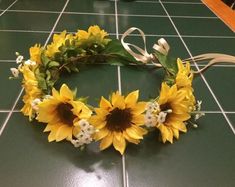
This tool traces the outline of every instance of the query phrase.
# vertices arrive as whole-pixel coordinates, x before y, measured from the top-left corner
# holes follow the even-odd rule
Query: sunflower
[[[181,60],[179,59],[177,59],[178,73],[177,73],[175,81],[178,89],[179,90],[183,92],[185,92],[185,99],[189,101],[190,103],[190,111],[192,111],[195,105],[196,101],[193,93],[194,91],[192,87],[193,74],[190,67],[190,63],[188,62],[186,62],[185,67],[183,64]]]
[[[51,58],[52,57],[53,57],[56,52],[59,52],[59,47],[63,45],[61,44],[64,44],[66,39],[66,31],[61,32],[63,33],[58,34],[54,34],[53,37],[53,42],[51,44],[47,45],[46,52],[46,56]]]
[[[173,137],[177,138],[178,140],[179,136],[179,131],[186,132],[187,132],[187,130],[184,122],[190,118],[189,110],[190,104],[189,100],[185,100],[186,94],[186,92],[183,92],[177,89],[177,85],[176,84],[171,87],[169,87],[166,83],[162,83],[160,95],[158,101],[157,101],[159,105],[160,109],[157,115],[157,123],[156,127],[160,130],[161,136],[161,138],[164,143],[167,141],[173,143]]]
[[[38,64],[42,63],[41,62],[41,57],[42,47],[41,49],[40,45],[36,44],[34,46],[29,49],[30,55],[30,60],[36,62]]]
[[[191,72],[190,63],[188,62],[187,61],[184,67],[184,65],[180,59],[178,57],[177,61],[178,71],[176,77],[176,82],[177,88],[185,88],[192,89],[192,87],[193,73]]]
[[[83,119],[88,120],[90,117],[92,112],[85,104],[80,101],[75,100],[73,92],[69,89],[67,85],[63,84],[61,87],[59,92],[53,88],[52,91],[52,96],[48,98],[43,100],[38,106],[38,113],[37,120],[40,122],[48,123],[46,128],[45,128],[44,132],[50,132],[48,137],[48,141],[50,142],[55,140],[57,142],[66,139],[71,141],[73,136],[76,136],[80,131],[80,127],[78,122]]]
[[[111,39],[107,39],[108,33],[103,30],[101,30],[99,26],[95,25],[94,26],[90,26],[88,29],[88,32],[83,30],[78,30],[78,33],[77,31],[76,36],[78,40],[78,45],[82,45],[87,46],[89,47],[90,45],[95,44],[106,45],[110,40]]]
[[[122,154],[124,153],[126,146],[126,141],[136,144],[138,144],[143,137],[147,132],[143,127],[139,127],[144,124],[145,119],[143,114],[141,114],[145,111],[146,103],[144,102],[137,102],[139,95],[139,91],[135,91],[124,97],[119,92],[113,93],[111,97],[111,101],[107,101],[103,96],[100,101],[99,108],[95,108],[96,115],[92,116],[90,120],[90,123],[95,126],[98,131],[94,136],[95,141],[101,140],[100,149],[103,150],[107,148],[113,143],[114,148]]]
[[[30,121],[34,116],[36,112],[33,110],[32,103],[36,98],[40,98],[40,97],[42,94],[41,90],[38,87],[38,83],[34,73],[32,69],[32,66],[27,65],[23,65],[19,70],[23,75],[23,87],[25,91],[25,95],[23,97],[24,106],[23,107],[21,110],[24,115],[29,116]]]

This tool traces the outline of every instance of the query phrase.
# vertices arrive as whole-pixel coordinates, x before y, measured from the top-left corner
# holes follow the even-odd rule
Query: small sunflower
[[[144,102],[137,102],[139,95],[139,91],[134,91],[125,97],[121,95],[117,92],[112,94],[111,101],[109,101],[102,97],[100,103],[100,108],[95,108],[96,115],[92,116],[89,122],[94,125],[98,132],[96,132],[94,138],[96,141],[101,140],[100,149],[103,150],[107,148],[113,144],[114,148],[122,154],[124,153],[126,146],[126,141],[136,144],[138,144],[143,137],[147,132],[144,128],[140,127],[144,124],[145,119],[143,114],[141,114],[145,111],[146,103]]]
[[[38,82],[32,69],[34,68],[29,65],[23,65],[19,70],[23,75],[23,87],[25,91],[25,95],[23,97],[24,106],[23,107],[21,110],[24,115],[29,116],[29,118],[31,121],[33,117],[34,119],[35,112],[32,106],[32,102],[37,98],[40,98],[42,94],[41,90],[38,87]]]
[[[106,45],[110,40],[111,39],[107,39],[108,33],[103,30],[101,30],[99,26],[95,25],[89,27],[88,32],[83,30],[78,30],[78,33],[77,31],[76,36],[78,40],[78,45],[82,45],[87,46],[89,47],[91,44],[95,44]]]
[[[42,47],[40,45],[36,44],[34,46],[29,49],[30,55],[30,60],[36,62],[38,64],[42,63],[41,62],[41,57]]]
[[[176,76],[176,84],[178,89],[181,88],[185,88],[192,89],[192,87],[193,73],[191,72],[190,63],[188,62],[187,61],[184,67],[184,65],[180,59],[178,58],[177,60],[178,72]]]
[[[179,131],[186,132],[187,132],[187,130],[184,122],[190,118],[191,117],[189,113],[190,102],[186,100],[185,101],[186,93],[187,92],[182,92],[178,90],[176,85],[169,87],[166,83],[162,83],[160,95],[158,101],[157,101],[159,105],[160,110],[157,114],[157,123],[156,127],[160,130],[161,134],[162,141],[165,143],[167,141],[173,143],[173,137],[174,137],[178,139],[179,137]]]
[[[177,89],[183,92],[185,92],[185,99],[189,101],[190,103],[190,111],[192,111],[196,103],[196,101],[193,93],[194,91],[192,87],[193,74],[190,67],[190,63],[188,62],[186,62],[185,67],[183,64],[181,60],[179,59],[177,59],[178,71],[175,81],[176,81]]]
[[[83,103],[74,99],[74,93],[69,89],[67,85],[63,84],[61,87],[59,92],[53,88],[52,91],[52,96],[48,98],[43,100],[38,106],[38,113],[37,120],[40,122],[48,123],[46,128],[45,128],[44,132],[50,132],[48,138],[49,142],[54,141],[60,141],[66,139],[71,141],[74,135],[75,138],[80,131],[79,121],[83,119],[88,120],[92,113],[90,109]]]
[[[63,33],[58,34],[54,34],[53,37],[53,42],[51,44],[47,45],[46,52],[46,56],[51,58],[52,57],[53,57],[56,52],[59,52],[59,47],[63,45],[61,44],[64,44],[66,39],[66,31],[61,32]]]

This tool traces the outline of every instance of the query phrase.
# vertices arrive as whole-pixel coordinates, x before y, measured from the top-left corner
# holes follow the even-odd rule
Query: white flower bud
[[[14,77],[19,77],[19,70],[15,68],[10,68],[10,70]]]
[[[24,57],[20,55],[20,56],[17,57],[16,62],[17,64],[21,63],[24,58]]]

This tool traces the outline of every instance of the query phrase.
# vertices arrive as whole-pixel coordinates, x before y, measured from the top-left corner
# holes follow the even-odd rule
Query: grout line
[[[50,39],[59,21],[64,11],[67,6],[67,4],[68,4],[70,0],[67,0],[64,6],[57,19],[48,37],[44,45],[44,48],[46,46]]]
[[[9,120],[12,115],[13,111],[17,104],[23,92],[23,88],[22,88],[19,94],[14,103],[12,108],[9,112],[1,128],[0,129],[0,137],[2,135],[3,131],[5,128]]]
[[[62,14],[75,15],[88,15],[105,16],[115,16],[115,14],[109,13],[90,12],[79,12],[67,11]],[[146,14],[118,14],[118,16],[127,17],[141,17],[158,18],[167,18],[167,16],[166,15],[162,15]],[[8,10],[8,12],[28,13],[33,13],[50,14],[57,14],[61,12],[55,11],[46,11],[28,10],[23,10],[25,9],[20,10],[14,9],[10,9],[12,10]],[[219,19],[218,17],[214,16],[188,16],[180,15],[176,15],[174,16],[170,16],[175,18],[190,19]]]
[[[40,31],[36,30],[13,30],[5,29],[7,30],[2,29],[1,31],[0,29],[0,32],[16,32],[29,33],[50,33],[50,31],[42,31],[38,30]]]
[[[0,137],[7,124],[10,118],[11,117],[14,110],[24,90],[24,88],[22,88],[12,107],[10,111],[7,116],[7,117],[4,122],[1,128],[0,129]],[[67,0],[57,19],[47,39],[44,45],[44,47],[46,46],[55,28],[58,23],[61,16],[67,5],[70,0]]]
[[[201,2],[185,2],[187,1],[183,2],[178,2],[166,1],[162,1],[163,4],[184,4],[193,5],[198,4],[203,5],[203,3]]]
[[[126,170],[125,154],[125,152],[122,156],[122,169],[123,183],[123,187],[128,187],[127,181]],[[115,15],[116,31],[116,39],[119,39],[119,32],[118,17],[118,9],[117,0],[115,0]],[[121,94],[122,94],[121,83],[121,71],[120,66],[117,66],[118,82],[118,89],[120,93]]]
[[[50,14],[58,14],[61,12],[57,11],[51,11],[37,10],[32,10],[28,9],[30,10],[22,9],[10,9],[12,10],[8,10],[8,12],[12,12],[25,13],[35,13]]]
[[[10,110],[0,110],[0,113],[8,113],[12,111]],[[15,113],[18,113],[22,111],[18,110],[14,110],[11,112]]]
[[[176,2],[168,1],[164,1],[161,3],[168,4],[190,4],[194,5],[196,4],[200,4],[200,5],[204,3],[198,2],[185,2],[187,1],[183,2]],[[159,3],[159,1],[149,1],[151,0],[147,1],[137,0],[138,1],[134,1],[134,3]]]
[[[227,122],[234,134],[235,134],[235,129],[225,113],[223,108],[219,102],[216,96],[212,90],[204,75],[201,72],[200,75],[207,87],[213,97],[220,109],[223,115]],[[177,28],[170,16],[168,12],[165,7],[161,1],[162,0],[159,0],[160,3],[162,7],[168,16],[169,19],[172,24],[172,25],[179,36],[183,44],[191,58],[193,59],[193,58],[192,54],[184,41],[185,40],[181,37],[180,33]],[[194,62],[195,66],[197,69],[198,71],[199,69],[198,65]]]
[[[219,18],[215,16],[185,16],[177,15],[179,16],[175,15],[176,16],[172,15],[171,17],[176,18],[181,18],[186,19],[184,18],[197,19],[218,19],[219,21]]]
[[[7,10],[8,12],[8,8],[9,9],[19,0],[16,0],[4,10],[3,11],[0,15],[0,18]]]
[[[181,35],[182,38],[200,38],[217,39],[235,39],[235,36],[217,36],[201,35]],[[0,32],[8,32],[31,33],[45,33],[47,34],[51,32],[49,31],[32,30],[16,30],[0,29]],[[158,34],[145,34],[145,36],[150,37],[166,37],[179,38],[179,36],[177,35]],[[138,34],[133,34],[133,33],[129,35],[132,36],[141,36]],[[118,34],[114,33],[109,33],[109,35],[117,36],[116,35]],[[54,33],[60,33],[60,31],[54,31]],[[70,31],[67,32],[70,33],[74,33],[76,32]],[[124,33],[120,33],[117,35],[121,35]]]

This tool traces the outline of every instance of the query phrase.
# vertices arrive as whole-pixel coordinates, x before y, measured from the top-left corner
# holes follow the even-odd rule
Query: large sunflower
[[[82,119],[89,119],[92,113],[90,109],[83,103],[74,99],[74,93],[69,89],[67,85],[63,84],[61,87],[59,92],[52,88],[52,96],[48,98],[43,100],[38,106],[38,113],[37,120],[40,122],[48,123],[46,128],[45,128],[44,132],[50,132],[48,138],[49,142],[54,141],[60,141],[66,139],[71,141],[73,136],[76,136],[80,131],[80,127],[78,122]]]
[[[179,131],[186,132],[187,130],[184,122],[190,118],[189,110],[190,104],[189,100],[185,100],[186,94],[186,92],[181,92],[183,91],[178,90],[176,85],[169,87],[166,83],[162,83],[160,95],[158,101],[158,102],[160,109],[159,113],[157,115],[158,122],[156,126],[160,131],[162,140],[165,144],[166,141],[173,143],[173,137],[177,138],[178,140],[179,136]]]
[[[100,149],[103,150],[107,148],[113,143],[114,148],[122,154],[124,153],[126,146],[126,140],[131,143],[138,144],[143,137],[143,135],[147,133],[147,131],[139,126],[144,125],[144,115],[142,114],[145,110],[146,104],[145,102],[137,102],[139,94],[139,91],[133,91],[129,95],[125,97],[121,95],[117,92],[112,94],[111,101],[109,101],[102,97],[100,103],[100,108],[95,108],[96,115],[92,116],[89,122],[94,125],[96,129],[98,129],[94,137],[95,140],[101,140]]]

